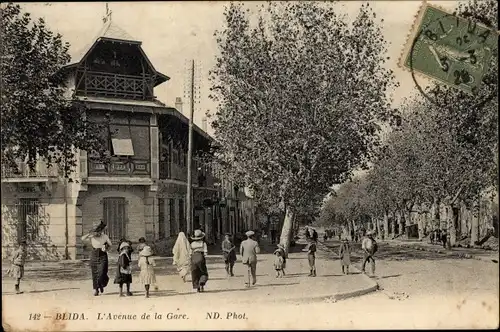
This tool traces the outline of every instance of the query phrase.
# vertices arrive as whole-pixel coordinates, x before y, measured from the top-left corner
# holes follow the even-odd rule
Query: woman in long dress
[[[173,253],[173,264],[177,266],[178,273],[184,282],[186,281],[186,277],[190,270],[190,244],[184,232],[180,232],[178,236],[172,251]]]
[[[92,246],[92,250],[90,259],[90,263],[92,274],[93,287],[94,291],[94,296],[98,296],[100,291],[102,294],[109,281],[108,270],[108,256],[107,251],[111,246],[112,244],[108,236],[102,232],[107,225],[101,222],[94,225],[92,231],[81,238],[84,241],[89,240]]]
[[[208,271],[206,265],[206,256],[208,251],[207,249],[207,245],[204,240],[205,234],[200,230],[195,230],[194,235],[192,238],[193,241],[190,246],[191,266],[191,274],[193,289],[198,292],[204,292],[204,287],[208,279]]]

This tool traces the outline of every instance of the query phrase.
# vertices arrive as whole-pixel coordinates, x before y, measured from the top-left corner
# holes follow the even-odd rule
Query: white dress
[[[140,256],[138,261],[138,265],[140,269],[139,280],[143,285],[151,285],[156,284],[156,279],[154,269],[155,263],[153,258],[152,257],[148,257]]]

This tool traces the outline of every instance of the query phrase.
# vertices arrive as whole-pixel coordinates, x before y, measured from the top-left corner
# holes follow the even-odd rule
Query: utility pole
[[[191,75],[191,92],[190,96],[191,100],[190,106],[189,121],[188,144],[187,169],[187,204],[186,202],[187,210],[187,230],[188,234],[191,234],[193,225],[192,222],[193,217],[192,198],[193,194],[192,189],[192,171],[193,135],[194,101],[194,80],[195,62],[196,61],[192,60]]]

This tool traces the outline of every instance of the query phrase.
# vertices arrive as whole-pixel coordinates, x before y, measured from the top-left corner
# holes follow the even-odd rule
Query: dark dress
[[[118,264],[116,274],[114,281],[115,284],[128,284],[132,283],[132,274],[130,273],[124,273],[124,270],[131,270],[131,260],[127,253],[122,252],[119,257],[118,262]]]
[[[93,289],[98,289],[106,287],[109,281],[108,272],[108,256],[106,252],[99,248],[93,248],[91,254],[90,261],[92,276],[93,285]]]
[[[193,251],[191,257],[191,273],[193,289],[198,289],[204,286],[208,280],[208,269],[207,271],[205,256],[202,248],[196,247],[198,241],[194,241],[191,245]]]

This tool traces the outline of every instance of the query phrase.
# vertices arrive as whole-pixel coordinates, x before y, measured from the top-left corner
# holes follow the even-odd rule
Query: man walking
[[[242,263],[247,266],[248,271],[248,275],[247,279],[245,283],[246,287],[250,287],[250,274],[252,278],[252,285],[256,285],[256,277],[257,255],[261,252],[257,241],[254,240],[254,231],[248,231],[244,234],[247,236],[247,239],[241,242],[240,249],[240,254],[242,257]]]
[[[365,238],[363,239],[362,243],[363,257],[364,255],[362,266],[362,273],[365,273],[365,268],[367,261],[371,261],[372,270],[372,274],[376,273],[375,272],[375,261],[373,257],[378,248],[376,241],[373,238],[372,232],[368,231]]]
[[[225,267],[227,275],[232,277],[233,275],[234,277],[233,268],[234,264],[236,260],[235,246],[231,240],[231,234],[227,233],[226,232],[224,241],[222,243],[222,250],[225,263]]]

